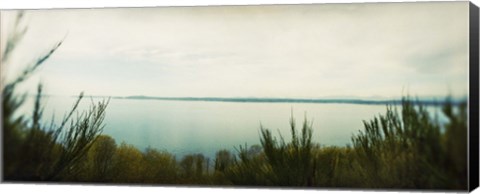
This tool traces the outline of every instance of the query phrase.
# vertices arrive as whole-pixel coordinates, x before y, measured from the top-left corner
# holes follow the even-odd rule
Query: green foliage
[[[239,160],[227,170],[227,177],[233,184],[246,185],[343,187],[425,189],[466,189],[467,183],[467,144],[467,114],[466,103],[461,103],[456,107],[449,98],[443,105],[443,113],[449,120],[445,123],[441,123],[427,111],[426,107],[420,103],[404,97],[400,113],[394,106],[388,106],[385,115],[380,115],[369,121],[364,121],[364,130],[352,137],[353,147],[320,147],[311,142],[311,125],[305,120],[303,124],[301,135],[297,135],[293,118],[291,122],[292,141],[286,144],[282,137],[278,140],[274,138],[270,131],[262,128],[261,140],[263,152],[255,157],[249,156],[246,147],[240,147],[238,155]]]
[[[216,155],[214,163],[214,174],[212,175],[213,183],[218,184],[224,185],[228,185],[232,183],[227,179],[225,174],[229,168],[234,165],[235,161],[235,155],[230,152],[230,151],[224,149],[217,152]]]
[[[83,156],[77,164],[78,173],[74,174],[71,173],[68,178],[68,181],[83,181],[87,182],[91,181],[96,182],[108,182],[112,180],[113,168],[113,158],[117,148],[116,145],[115,140],[109,136],[103,135],[99,135],[94,141],[91,147],[88,151],[86,155]]]
[[[270,170],[266,161],[264,153],[258,154],[253,154],[252,149],[256,148],[252,146],[249,150],[246,144],[244,147],[240,146],[238,150],[238,160],[234,160],[234,164],[225,170],[225,174],[228,180],[235,185],[263,186],[272,184],[267,177],[267,175]]]
[[[209,180],[205,178],[207,165],[207,161],[208,161],[204,156],[203,154],[190,154],[183,157],[179,164],[181,172],[180,175],[181,177],[180,182],[186,184],[204,184],[209,182]]]
[[[40,180],[44,181],[55,180],[60,180],[63,175],[75,173],[76,168],[76,164],[86,153],[97,135],[101,133],[103,126],[102,122],[104,118],[107,102],[100,102],[96,105],[91,106],[90,110],[79,114],[76,110],[83,95],[81,95],[70,112],[64,118],[59,126],[55,125],[53,121],[50,125],[42,125],[40,121],[42,116],[43,109],[40,104],[42,94],[41,85],[38,88],[38,93],[35,102],[32,118],[29,122],[22,120],[27,116],[20,116],[21,120],[13,117],[19,107],[15,107],[15,111],[8,113],[4,113],[4,125],[5,139],[9,139],[5,142],[5,157],[7,161],[5,165],[6,170],[4,175],[7,180]],[[4,90],[4,95],[14,97],[8,90]],[[10,98],[4,98],[4,103],[7,107],[11,105],[7,102]],[[73,113],[77,113],[76,119],[72,119]]]
[[[315,173],[314,186],[329,187],[361,187],[363,182],[360,178],[359,174],[354,170],[357,164],[355,160],[354,154],[352,149],[348,147],[316,147],[314,150],[316,169]]]
[[[283,138],[279,141],[274,137],[268,129],[261,127],[261,138],[260,140],[263,152],[262,154],[252,156],[246,147],[240,147],[238,158],[241,160],[229,171],[234,184],[256,185],[295,186],[312,186],[313,184],[316,168],[312,150],[313,150],[312,135],[312,124],[305,119],[299,136],[296,128],[295,121],[292,117],[290,121],[290,126],[292,138],[290,143],[286,143]],[[255,150],[255,147],[250,148]]]
[[[114,157],[116,150],[116,144],[114,139],[108,136],[101,135],[96,138],[87,156],[91,158],[92,163],[92,167],[94,174],[92,180],[101,182],[110,180],[113,177],[107,177],[112,174],[113,157]]]
[[[273,136],[269,130],[261,127],[261,145],[247,146],[239,146],[237,156],[225,150],[218,151],[215,158],[213,172],[208,171],[208,159],[201,154],[190,154],[177,161],[173,155],[150,148],[142,152],[133,146],[123,143],[117,147],[113,139],[105,135],[97,136],[87,153],[70,167],[69,176],[60,176],[60,180],[69,181],[160,184],[178,184],[274,186],[293,186],[366,188],[447,189],[465,189],[467,176],[465,143],[467,122],[466,115],[466,104],[454,105],[447,100],[442,110],[449,122],[441,123],[432,117],[422,105],[404,98],[400,113],[395,107],[389,106],[385,114],[364,122],[365,129],[352,138],[353,147],[322,147],[312,142],[312,124],[305,119],[299,134],[296,128],[295,121],[291,118],[290,123],[292,139],[286,143],[281,135],[279,140]],[[50,155],[40,154],[30,160],[44,164],[54,160],[64,152],[66,144],[52,143],[49,133],[32,133],[23,137],[33,139],[36,143],[25,149],[27,154],[51,152]],[[49,171],[30,164],[25,164],[24,174],[43,174]],[[49,142],[54,148],[41,151]],[[31,117],[41,118],[40,110]],[[31,126],[42,126],[40,122]]]
[[[113,181],[121,183],[139,183],[143,182],[143,175],[145,164],[144,166],[143,154],[138,149],[131,145],[125,144],[127,143],[122,143],[116,150],[114,157],[113,171],[115,172]]]
[[[261,127],[261,142],[268,165],[267,177],[271,180],[269,180],[273,185],[284,186],[312,186],[314,177],[315,166],[315,162],[312,156],[312,152],[313,144],[311,139],[312,135],[312,124],[305,119],[304,123],[303,123],[300,136],[297,135],[295,120],[291,117],[290,126],[292,139],[290,143],[285,143],[282,137],[279,143],[276,138],[274,138],[269,130]]]
[[[171,154],[167,152],[161,152],[157,150],[151,148],[147,148],[145,152],[143,153],[145,162],[145,166],[147,170],[144,173],[146,183],[154,183],[173,184],[177,182],[178,176],[178,167],[176,163],[175,157]]]
[[[78,104],[83,96],[82,93],[69,113],[64,117],[59,126],[55,125],[53,120],[50,125],[43,125],[41,121],[43,110],[41,105],[42,93],[42,87],[39,83],[33,113],[31,117],[19,113],[19,108],[25,103],[26,95],[18,95],[16,91],[17,86],[26,80],[58,49],[62,42],[58,42],[55,46],[24,69],[21,74],[17,76],[2,86],[2,112],[4,140],[4,167],[5,171],[3,175],[5,180],[12,180],[31,181],[35,180],[46,181],[62,180],[63,177],[75,172],[78,162],[85,154],[98,134],[102,131],[107,101],[100,102],[91,106],[90,110],[81,113],[77,111]],[[15,24],[14,30],[7,39],[7,44],[2,56],[2,65],[8,64],[10,56],[26,32],[26,28],[21,28],[20,25],[24,13],[20,13]],[[75,112],[77,117],[71,118]]]
[[[24,151],[35,144],[37,143],[32,141],[32,144],[25,144],[26,141],[36,137],[40,139],[39,141],[47,141],[44,136],[48,136],[37,131],[38,126],[29,127],[29,123],[37,124],[40,118],[39,114],[41,111],[39,105],[41,93],[41,87],[39,84],[37,97],[33,117],[33,121],[26,115],[15,116],[15,114],[24,103],[26,99],[26,95],[18,95],[16,91],[17,86],[31,75],[42,64],[44,60],[37,60],[34,65],[30,65],[19,75],[11,81],[6,82],[5,77],[2,77],[2,85],[1,89],[2,93],[2,113],[3,135],[3,141],[5,145],[9,145],[7,150],[4,146],[3,153],[4,153],[3,158],[7,158],[4,162],[4,177],[7,178],[23,177],[23,174],[31,174],[35,171],[41,171],[36,167],[29,167],[22,172],[17,172],[19,168],[18,164],[28,162],[28,158],[24,158],[22,151]],[[10,57],[18,44],[23,38],[27,28],[21,26],[23,16],[23,12],[20,12],[17,16],[12,30],[7,39],[5,48],[2,54],[1,64],[3,69],[9,62]],[[45,55],[40,58],[47,58],[59,47],[54,47]],[[29,177],[32,179],[40,179],[38,178]],[[43,160],[37,156],[36,159]]]
[[[219,172],[223,172],[233,164],[235,155],[231,154],[228,150],[221,150],[216,153],[216,154],[214,170]]]
[[[449,121],[445,126],[446,131],[442,138],[443,161],[443,166],[446,171],[446,177],[461,177],[456,179],[449,179],[449,188],[461,189],[465,189],[468,182],[466,178],[468,175],[467,163],[468,163],[467,159],[468,155],[467,151],[468,147],[467,143],[468,131],[467,132],[468,124],[467,102],[460,103],[456,109],[452,104],[450,100],[447,100],[447,104],[443,108],[443,112],[447,117]]]
[[[468,119],[466,102],[453,103],[449,97],[443,105],[442,114],[447,118],[447,122],[440,122],[429,113],[423,104],[406,98],[402,99],[401,112],[395,106],[388,106],[385,114],[364,122],[364,129],[352,137],[353,147],[321,147],[312,141],[313,125],[305,119],[299,132],[293,118],[290,119],[291,139],[288,143],[281,137],[277,139],[270,130],[261,126],[260,145],[248,146],[239,146],[237,156],[226,150],[217,151],[213,171],[209,170],[209,159],[201,154],[186,155],[179,161],[170,153],[149,148],[142,152],[132,145],[123,143],[118,146],[113,138],[101,134],[108,100],[99,102],[83,112],[77,110],[83,95],[82,93],[71,109],[57,125],[54,121],[47,125],[43,122],[42,85],[38,86],[32,115],[21,114],[19,110],[26,100],[26,94],[19,95],[16,89],[26,80],[58,49],[62,42],[60,42],[28,66],[16,77],[2,85],[3,177],[5,181],[67,181],[164,184],[196,184],[270,186],[382,188],[409,189],[448,189],[465,190],[467,186],[467,149]],[[12,53],[26,32],[20,25],[23,14],[19,14],[13,32],[7,39],[7,44],[2,54],[1,64],[7,64]]]
[[[456,114],[452,112],[453,106],[448,99],[444,106],[443,113],[450,119],[445,127],[447,132],[442,132],[442,126],[437,120],[432,118],[424,106],[418,103],[414,105],[412,101],[408,99],[403,99],[401,117],[394,108],[388,107],[386,115],[381,115],[368,122],[364,122],[366,130],[352,138],[358,161],[361,167],[356,170],[361,173],[365,187],[382,188],[399,188],[462,189],[466,188],[466,143],[467,138],[466,113],[466,108],[462,105]]]

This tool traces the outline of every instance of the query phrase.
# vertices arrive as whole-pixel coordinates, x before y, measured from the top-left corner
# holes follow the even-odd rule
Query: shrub
[[[50,125],[43,125],[41,121],[43,110],[41,105],[42,91],[42,87],[39,83],[33,113],[31,117],[19,112],[19,108],[24,104],[27,95],[18,95],[16,91],[17,87],[31,76],[60,46],[62,42],[62,40],[46,53],[42,55],[11,81],[5,83],[2,87],[2,111],[4,142],[3,146],[4,154],[4,179],[11,181],[30,181],[34,180],[45,181],[62,180],[63,177],[73,173],[78,169],[78,162],[87,152],[96,136],[101,133],[103,126],[103,122],[108,101],[104,101],[92,105],[88,111],[82,112],[77,111],[78,105],[83,96],[82,93],[69,113],[64,116],[60,125],[55,125],[53,120]],[[14,30],[7,39],[5,49],[2,55],[2,65],[8,65],[10,56],[25,33],[27,28],[19,27],[24,14],[20,12],[15,23]],[[77,118],[72,118],[75,112]]]
[[[402,188],[459,189],[466,189],[466,184],[466,159],[466,148],[465,143],[466,139],[466,110],[461,105],[457,114],[453,113],[453,105],[449,100],[444,104],[443,113],[449,118],[449,122],[443,126],[435,119],[431,115],[421,103],[414,104],[410,99],[404,97],[400,116],[394,107],[388,107],[385,115],[381,115],[368,122],[364,121],[365,129],[352,138],[360,168],[356,170],[361,172],[365,182],[364,187],[385,188]],[[446,128],[446,132],[442,132],[442,126]]]

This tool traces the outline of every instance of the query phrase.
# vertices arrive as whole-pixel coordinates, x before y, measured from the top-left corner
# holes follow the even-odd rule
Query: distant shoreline
[[[138,100],[152,100],[175,101],[193,101],[216,102],[223,102],[246,103],[301,103],[324,104],[348,104],[371,105],[402,105],[402,99],[388,100],[379,100],[357,99],[346,99],[324,98],[326,99],[318,98],[313,98],[309,99],[303,98],[271,98],[239,97],[166,97],[144,96],[84,96],[84,98],[108,98],[115,99]],[[446,104],[446,97],[440,98],[418,99],[414,97],[410,97],[411,101],[415,104],[420,104],[428,106],[440,106]],[[454,106],[468,100],[466,99],[453,99],[452,97],[451,102]],[[41,95],[44,97],[55,97],[55,95]],[[73,98],[78,98],[78,96],[69,96]],[[29,95],[33,97],[35,95]]]
[[[194,101],[217,102],[226,102],[249,103],[305,103],[328,104],[352,104],[375,105],[398,105],[402,104],[402,99],[394,100],[374,100],[352,99],[311,99],[289,98],[234,98],[212,97],[160,97],[138,96],[128,96],[126,97],[111,97],[114,99],[123,99],[146,100],[153,100],[176,101]],[[412,100],[416,104],[420,104],[424,105],[437,106],[443,105],[446,101],[444,100]],[[453,104],[457,104],[461,102],[459,101],[451,100]]]

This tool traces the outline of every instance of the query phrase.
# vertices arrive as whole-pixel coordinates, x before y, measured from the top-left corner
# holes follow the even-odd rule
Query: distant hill
[[[128,96],[126,97],[112,97],[119,99],[126,99],[149,100],[159,100],[182,101],[204,101],[227,102],[250,103],[320,103],[353,104],[364,104],[375,105],[398,104],[402,104],[402,99],[394,100],[376,100],[354,99],[315,99],[293,98],[235,98],[213,97],[161,97],[139,96]],[[412,100],[416,103],[427,105],[439,105],[444,104],[445,100],[420,99],[418,100]],[[453,102],[455,104],[461,102],[457,100]]]

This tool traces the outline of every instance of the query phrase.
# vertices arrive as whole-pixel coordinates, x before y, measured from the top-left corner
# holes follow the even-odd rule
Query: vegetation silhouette
[[[59,125],[52,120],[49,125],[43,124],[41,121],[43,114],[43,108],[41,104],[42,96],[42,85],[38,84],[33,113],[31,117],[24,115],[17,116],[19,109],[26,101],[26,94],[20,95],[16,94],[16,88],[30,77],[61,45],[63,41],[60,41],[47,52],[25,68],[16,78],[8,82],[2,79],[2,124],[3,140],[4,144],[3,149],[4,167],[3,176],[4,180],[35,181],[59,181],[76,171],[78,162],[87,152],[95,139],[103,128],[103,122],[108,101],[104,101],[92,105],[89,110],[82,112],[77,110],[79,103],[83,96],[82,92],[78,99],[70,111],[64,116]],[[17,15],[14,25],[13,30],[7,38],[5,49],[2,53],[2,67],[8,64],[12,54],[28,28],[22,27],[23,11]]]
[[[322,146],[312,140],[313,127],[311,122],[305,118],[299,130],[293,117],[290,121],[291,140],[287,143],[282,136],[276,138],[268,128],[260,126],[260,145],[246,146],[239,146],[236,154],[226,150],[219,150],[212,164],[209,159],[199,153],[187,155],[179,160],[171,153],[150,148],[143,151],[122,141],[119,146],[112,137],[101,135],[108,100],[101,101],[82,112],[77,111],[83,93],[57,126],[53,121],[47,125],[42,122],[43,108],[41,104],[42,86],[38,86],[34,109],[32,115],[19,114],[19,109],[25,101],[26,95],[18,95],[15,88],[24,81],[60,47],[59,42],[12,81],[2,86],[3,180],[8,181],[44,181],[67,182],[151,184],[171,185],[176,184],[199,185],[219,185],[315,187],[377,188],[412,189],[442,189],[467,190],[467,102],[453,103],[449,97],[443,105],[442,114],[447,117],[447,122],[440,122],[429,114],[422,103],[413,101],[408,96],[402,99],[400,112],[393,106],[387,106],[386,113],[364,122],[364,129],[352,136],[352,146],[341,147],[329,146]],[[6,48],[3,53],[2,64],[8,62],[9,56],[27,29],[19,27],[19,22],[24,15],[18,14],[15,33],[8,39]]]

